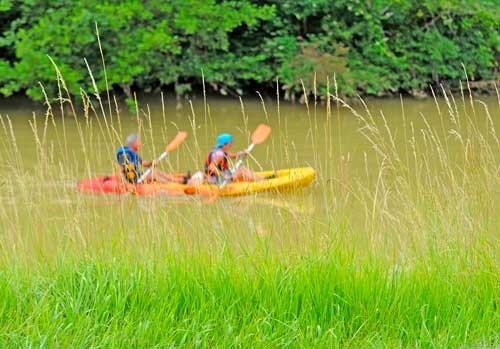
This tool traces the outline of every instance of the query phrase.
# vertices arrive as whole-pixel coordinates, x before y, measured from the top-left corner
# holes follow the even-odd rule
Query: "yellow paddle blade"
[[[179,131],[173,140],[166,146],[165,151],[166,153],[171,152],[171,151],[176,149],[179,145],[183,143],[187,136],[187,132],[181,131]]]
[[[269,125],[265,124],[259,124],[253,133],[252,132],[251,139],[252,143],[256,145],[258,144],[262,144],[268,137],[272,131],[271,127]]]

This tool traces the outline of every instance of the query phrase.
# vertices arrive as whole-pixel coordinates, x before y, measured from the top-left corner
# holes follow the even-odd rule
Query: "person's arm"
[[[231,159],[235,159],[239,157],[243,156],[248,153],[245,151],[247,150],[243,150],[241,151],[240,151],[236,153],[227,152],[227,156],[231,158]]]
[[[142,160],[141,165],[147,168],[148,168],[152,166],[156,166],[158,163],[159,162],[155,159],[156,160],[150,161]]]

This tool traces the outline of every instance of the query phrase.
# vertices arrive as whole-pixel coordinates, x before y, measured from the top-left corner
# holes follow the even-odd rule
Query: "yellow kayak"
[[[218,185],[204,184],[195,186],[172,183],[156,183],[134,184],[124,182],[119,174],[112,176],[102,176],[81,181],[77,186],[80,191],[98,193],[112,193],[121,194],[130,192],[139,195],[154,195],[159,194],[175,196],[186,195],[209,195],[218,189]],[[284,192],[293,191],[304,187],[310,184],[315,178],[315,172],[313,168],[309,167],[286,169],[275,171],[261,171],[256,173],[269,178],[276,174],[276,177],[256,182],[249,182],[241,181],[227,184],[219,194],[221,196],[233,196],[246,195],[261,192]]]
[[[261,192],[283,192],[292,191],[309,185],[313,180],[315,176],[315,171],[310,167],[303,168],[297,168],[275,171],[262,171],[257,173],[265,177],[269,177],[276,174],[277,178],[268,179],[263,181],[253,182],[238,182],[227,184],[219,195],[222,196],[231,196],[246,195]],[[206,190],[209,190],[212,185],[203,185],[200,187],[207,187]],[[201,190],[203,193],[203,188]]]

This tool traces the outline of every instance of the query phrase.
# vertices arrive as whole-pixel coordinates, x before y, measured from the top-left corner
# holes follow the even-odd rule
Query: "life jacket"
[[[213,173],[209,168],[214,159],[215,152],[221,150],[219,149],[215,149],[211,151],[210,151],[207,156],[205,162],[205,173],[210,176],[218,176],[218,174],[217,173]],[[229,157],[226,152],[224,152],[224,156],[222,162],[218,164],[216,164],[216,166],[220,173],[222,173],[228,170],[229,170],[229,160],[228,162]]]
[[[117,149],[116,159],[118,163],[123,169],[123,173],[126,179],[127,180],[132,183],[136,183],[140,177],[139,163],[141,162],[139,155],[134,151],[130,148],[126,146],[127,147],[121,147]]]

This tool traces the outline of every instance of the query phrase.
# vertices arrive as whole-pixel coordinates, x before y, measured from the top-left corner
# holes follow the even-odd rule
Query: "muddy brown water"
[[[330,106],[310,101],[308,106],[266,99],[263,104],[258,98],[224,98],[209,96],[205,104],[203,96],[181,101],[181,106],[174,98],[162,98],[159,94],[139,97],[139,111],[130,111],[124,103],[103,104],[105,119],[97,102],[93,101],[95,112],[91,110],[87,119],[80,104],[76,106],[78,116],[75,120],[67,106],[62,118],[57,102],[52,105],[55,116],[46,118],[46,106],[20,98],[0,99],[0,112],[6,128],[10,119],[18,153],[13,148],[13,141],[3,132],[1,147],[5,160],[0,169],[0,177],[10,177],[12,173],[33,174],[36,183],[45,183],[37,191],[47,207],[40,222],[47,218],[56,228],[58,219],[67,220],[67,216],[57,218],[59,212],[75,200],[88,200],[90,205],[123,205],[123,200],[117,199],[110,204],[109,199],[99,196],[83,196],[74,189],[78,181],[87,177],[112,173],[115,150],[130,132],[140,132],[143,143],[141,154],[144,159],[153,159],[179,130],[186,130],[190,137],[160,166],[164,171],[173,172],[195,171],[202,168],[205,155],[214,146],[217,133],[228,132],[234,135],[234,150],[240,150],[248,145],[251,132],[261,121],[272,125],[273,133],[265,144],[256,147],[248,164],[254,170],[310,166],[317,171],[317,180],[301,193],[289,195],[266,194],[253,197],[222,201],[224,214],[234,214],[239,225],[260,236],[286,225],[287,237],[280,233],[273,243],[286,246],[288,238],[300,246],[299,232],[302,227],[325,223],[327,217],[337,216],[332,224],[338,228],[344,221],[340,216],[345,215],[349,226],[366,220],[366,215],[349,192],[354,190],[350,184],[371,181],[376,182],[380,169],[381,159],[363,132],[367,127],[349,108],[333,102]],[[448,102],[443,98],[418,100],[409,98],[369,99],[365,101],[376,125],[388,143],[393,142],[401,157],[408,156],[412,132],[420,138],[423,129],[431,128],[442,140],[450,154],[462,149],[454,144],[452,130],[455,124],[450,115],[450,110],[473,114],[468,97],[456,96]],[[500,104],[495,96],[474,97],[484,103],[474,102],[475,112],[471,120],[486,135],[490,133],[485,105],[496,127],[500,121]],[[174,212],[175,219],[183,221],[184,230],[201,230],[192,221],[192,206],[174,204],[169,200],[159,200],[155,202],[140,203],[142,212],[152,205],[164,212]],[[3,211],[3,229],[17,228],[21,231],[26,227],[22,215],[29,215],[29,210],[17,209],[13,211]],[[49,159],[48,179],[36,179],[42,155]],[[351,101],[352,108],[362,117],[370,117],[360,101]],[[11,192],[4,188],[1,196],[4,203],[20,206],[22,201],[12,201]],[[52,194],[54,186],[64,187],[64,194]],[[215,224],[215,230],[225,228],[225,222]],[[42,141],[42,150],[34,137],[35,132]],[[50,236],[42,239],[48,243]],[[14,219],[14,213],[22,218]],[[104,220],[102,224],[113,224]]]

